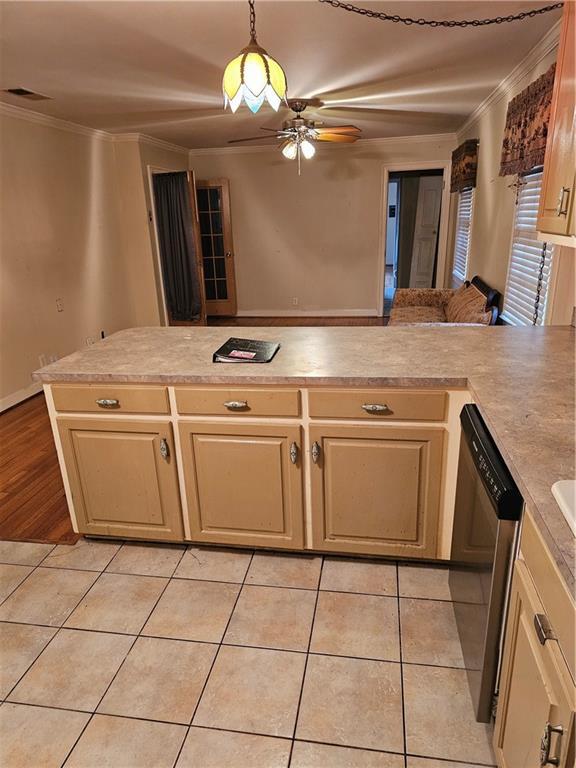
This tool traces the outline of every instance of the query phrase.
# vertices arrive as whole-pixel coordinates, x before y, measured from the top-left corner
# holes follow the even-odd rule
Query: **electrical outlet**
[[[62,298],[57,298],[56,301],[56,307],[58,312],[62,312],[64,311],[64,307],[63,300]]]
[[[40,366],[44,368],[47,364],[47,358],[45,354],[41,354],[38,358]]]
[[[92,337],[86,337],[85,342],[87,347],[95,344],[95,339]]]
[[[299,305],[299,298],[297,297],[292,297],[292,305],[296,307]]]

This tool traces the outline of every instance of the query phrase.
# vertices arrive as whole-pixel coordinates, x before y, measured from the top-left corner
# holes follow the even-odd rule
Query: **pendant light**
[[[223,78],[224,107],[230,106],[232,112],[236,112],[243,100],[253,113],[257,112],[265,100],[277,111],[281,103],[286,97],[286,79],[285,74],[280,65],[257,43],[256,36],[254,0],[248,0],[250,11],[250,42],[226,67]]]

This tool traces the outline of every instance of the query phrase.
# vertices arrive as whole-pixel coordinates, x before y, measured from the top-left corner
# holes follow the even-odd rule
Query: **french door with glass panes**
[[[231,224],[229,183],[227,179],[221,178],[196,182],[196,184],[206,300],[206,315],[221,315],[230,316],[236,314],[237,309],[233,246]]]

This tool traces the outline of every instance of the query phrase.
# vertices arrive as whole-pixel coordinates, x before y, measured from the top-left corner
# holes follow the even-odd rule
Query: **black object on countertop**
[[[280,343],[258,340],[230,338],[213,354],[213,362],[236,363],[265,363],[270,362],[280,348]]]

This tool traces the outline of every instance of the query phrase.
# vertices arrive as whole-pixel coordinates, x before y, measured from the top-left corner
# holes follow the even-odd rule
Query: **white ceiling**
[[[0,88],[25,87],[53,98],[40,103],[1,93],[2,101],[92,127],[117,132],[140,132],[187,147],[223,146],[230,139],[257,135],[260,126],[278,127],[290,112],[262,109],[255,117],[244,108],[234,115],[222,110],[221,79],[224,66],[248,41],[248,3],[244,0],[79,1],[63,2],[20,0],[0,3]],[[258,41],[282,64],[288,76],[289,97],[320,97],[326,106],[310,114],[327,125],[350,121],[362,128],[364,138],[440,133],[454,130],[530,50],[560,17],[560,10],[526,21],[483,28],[435,29],[398,25],[361,17],[312,0],[256,0]],[[355,4],[396,14],[442,19],[497,16],[543,6],[545,2],[499,0],[456,2],[381,2],[354,0]]]

